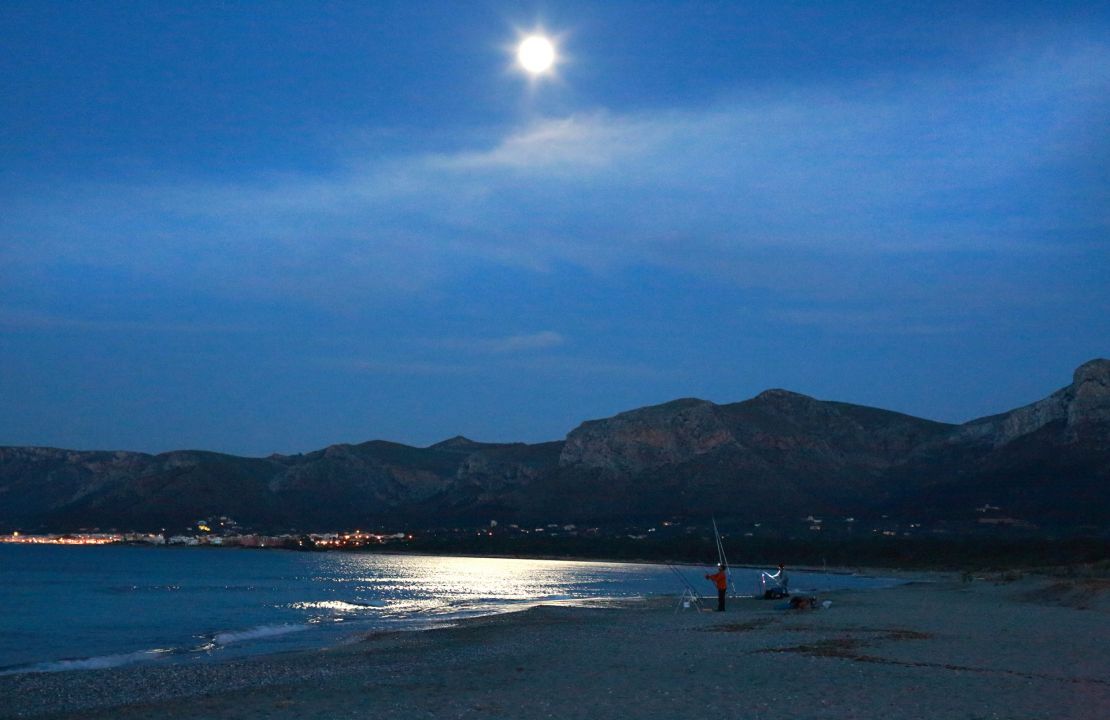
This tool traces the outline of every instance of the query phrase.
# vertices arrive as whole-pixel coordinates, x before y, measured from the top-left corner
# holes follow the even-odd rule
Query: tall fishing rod
[[[717,547],[719,559],[719,564],[725,568],[728,585],[733,596],[736,596],[735,586],[732,577],[731,567],[728,562],[719,530],[714,517],[711,520],[714,531]]]

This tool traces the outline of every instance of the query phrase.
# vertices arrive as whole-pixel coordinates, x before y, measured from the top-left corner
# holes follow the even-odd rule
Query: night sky
[[[774,387],[957,423],[1029,403],[1068,383],[1077,364],[1110,353],[1110,4],[1094,2],[550,2],[374,2],[6,2],[0,5],[0,444],[154,451],[194,447],[256,456],[382,438],[424,446],[459,433],[484,442],[558,440],[581,421],[684,396],[733,403]],[[515,46],[532,31],[552,38],[558,57],[551,73],[532,77],[515,62]]]

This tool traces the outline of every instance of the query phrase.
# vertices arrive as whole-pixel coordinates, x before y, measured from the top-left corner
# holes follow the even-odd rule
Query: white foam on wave
[[[6,668],[0,671],[0,676],[28,673],[42,673],[107,669],[152,660],[182,652],[181,650],[157,648],[149,650],[84,658],[57,660]],[[219,647],[247,641],[263,640],[312,629],[310,625],[267,625],[240,631],[231,631],[216,633],[210,642],[194,649],[194,651],[209,651]]]
[[[213,637],[213,641],[219,645],[227,645],[245,641],[260,640],[281,636],[291,633],[309,630],[312,626],[304,625],[287,625],[266,625],[240,631],[231,631],[216,633]]]
[[[329,601],[306,601],[293,603],[289,607],[293,609],[303,610],[308,609],[329,610],[345,612],[356,612],[382,608],[387,607],[388,603],[384,601],[372,601],[361,603],[357,603],[335,600]]]
[[[116,667],[144,661],[155,660],[174,651],[167,649],[154,649],[135,652],[76,659],[70,659],[44,662],[0,671],[0,676],[28,673],[40,673],[61,672],[79,670],[96,670]]]

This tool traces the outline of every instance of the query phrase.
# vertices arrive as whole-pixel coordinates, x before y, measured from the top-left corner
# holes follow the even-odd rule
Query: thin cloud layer
[[[535,333],[513,335],[500,338],[474,339],[461,342],[461,346],[479,352],[498,354],[517,353],[554,348],[564,344],[565,340],[561,334],[548,330]]]
[[[85,187],[34,200],[16,199],[2,227],[7,262],[31,265],[60,262],[128,268],[135,273],[182,278],[212,292],[302,298],[307,302],[426,291],[444,278],[489,264],[544,272],[565,263],[599,272],[646,263],[723,277],[750,287],[782,288],[781,267],[796,267],[798,277],[813,277],[827,258],[949,251],[1010,252],[1035,247],[1076,245],[1108,228],[1106,187],[1069,182],[1073,170],[1107,153],[1106,140],[1098,135],[1110,98],[1110,52],[1086,46],[1070,54],[1006,60],[965,77],[940,76],[880,94],[852,87],[736,97],[705,109],[631,114],[596,112],[540,121],[510,133],[490,149],[385,159],[353,158],[345,170],[328,176],[248,178],[236,183]]]

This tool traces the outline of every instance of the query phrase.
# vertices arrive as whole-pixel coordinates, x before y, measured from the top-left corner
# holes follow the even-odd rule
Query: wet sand
[[[545,606],[514,614],[473,620],[440,631],[381,633],[354,645],[322,651],[262,657],[218,664],[182,666],[152,664],[117,669],[0,677],[0,717],[76,719],[323,718],[748,718],[1109,718],[1110,710],[1110,587],[1107,580],[1060,581],[1044,578],[963,582],[957,577],[940,575],[887,590],[843,591],[820,596],[833,602],[828,610],[786,611],[776,601],[734,600],[725,613],[678,610],[674,598],[602,608]]]

